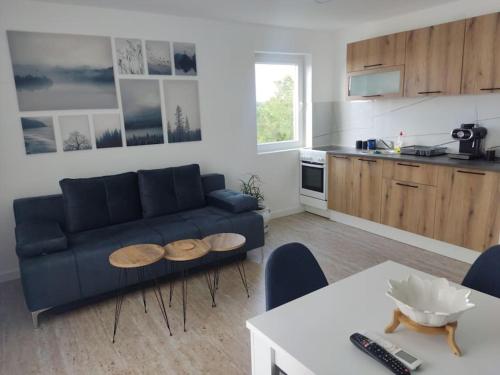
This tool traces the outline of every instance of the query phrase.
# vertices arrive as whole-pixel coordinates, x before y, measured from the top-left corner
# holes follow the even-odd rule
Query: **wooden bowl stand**
[[[457,326],[457,322],[448,323],[447,325],[439,327],[430,327],[421,325],[413,321],[405,315],[398,309],[395,309],[393,315],[393,320],[390,325],[386,326],[385,333],[390,333],[394,332],[401,323],[409,329],[413,331],[426,334],[437,335],[442,334],[447,336],[447,341],[450,348],[453,353],[457,356],[461,356],[461,351],[457,345],[455,339],[455,334]]]

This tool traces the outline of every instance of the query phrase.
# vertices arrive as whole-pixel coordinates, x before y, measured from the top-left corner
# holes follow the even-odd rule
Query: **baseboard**
[[[303,206],[299,206],[297,207],[284,209],[280,210],[276,210],[271,212],[271,219],[275,219],[278,218],[288,216],[299,213],[304,212],[304,210]]]
[[[422,236],[377,223],[335,211],[330,211],[330,219],[351,226],[385,237],[410,245],[417,247],[460,261],[471,264],[477,259],[480,254],[479,252],[433,239]]]
[[[13,280],[19,279],[20,277],[19,269],[16,268],[16,269],[9,270],[0,272],[0,283],[1,283]]]

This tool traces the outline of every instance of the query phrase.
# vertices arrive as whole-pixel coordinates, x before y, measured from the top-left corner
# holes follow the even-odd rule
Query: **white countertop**
[[[414,374],[453,374],[496,375],[500,374],[500,299],[475,291],[470,296],[471,301],[476,304],[476,308],[466,312],[459,320],[456,336],[456,341],[463,353],[462,357],[454,356],[448,346],[444,335],[431,336],[413,332],[400,325],[393,334],[384,334],[384,329],[391,321],[395,305],[385,294],[388,288],[387,279],[404,279],[411,273],[426,277],[432,276],[394,262],[388,261],[342,280],[296,300],[247,321],[247,326],[253,334],[257,335],[278,351],[282,351],[294,358],[314,374],[389,374],[388,370],[355,347],[349,340],[350,333],[366,330],[374,332],[421,359],[424,363]]]

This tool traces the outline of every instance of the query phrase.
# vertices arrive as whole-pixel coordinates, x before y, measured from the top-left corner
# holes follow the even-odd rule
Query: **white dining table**
[[[372,332],[396,345],[422,360],[422,365],[411,373],[426,375],[500,375],[500,299],[473,290],[469,299],[477,306],[464,313],[458,321],[456,341],[462,352],[462,357],[453,355],[444,335],[429,335],[410,331],[401,324],[393,334],[385,334],[384,329],[391,322],[395,304],[386,294],[389,279],[402,280],[413,274],[426,278],[435,277],[392,261],[388,261],[346,278],[314,292],[248,320],[247,324],[251,337],[252,375],[273,375],[277,373],[277,366],[288,375],[305,374],[355,374],[364,375],[391,374],[389,370],[358,349],[350,342],[349,337],[353,332],[366,331]]]

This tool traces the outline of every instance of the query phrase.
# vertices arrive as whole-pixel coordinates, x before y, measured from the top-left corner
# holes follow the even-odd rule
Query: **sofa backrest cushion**
[[[185,210],[197,208],[205,206],[205,198],[200,171],[199,164],[191,164],[193,165],[182,166],[174,168],[174,180],[178,206],[180,210]]]
[[[178,167],[150,170],[142,170],[138,171],[139,185],[140,194],[143,212],[143,216],[147,218],[169,214],[189,209],[201,207],[205,205],[205,201],[201,178],[199,165],[195,164]]]
[[[134,220],[141,219],[141,208],[137,177],[136,173],[130,172],[117,175],[79,179],[64,179],[60,181],[63,197],[66,222],[66,228],[68,232],[78,232]]]

